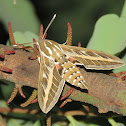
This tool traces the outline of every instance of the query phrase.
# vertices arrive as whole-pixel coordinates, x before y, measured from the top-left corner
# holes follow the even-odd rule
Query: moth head
[[[38,50],[40,50],[40,46],[42,46],[46,40],[47,39],[40,39],[36,42],[35,43],[37,46]]]

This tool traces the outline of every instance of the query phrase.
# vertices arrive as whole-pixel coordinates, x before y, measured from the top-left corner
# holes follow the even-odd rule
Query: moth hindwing
[[[47,113],[51,110],[58,100],[62,91],[64,85],[66,81],[73,85],[81,88],[84,89],[88,87],[86,82],[85,82],[84,78],[80,72],[76,65],[84,65],[85,68],[89,69],[104,70],[108,70],[122,66],[124,63],[122,60],[115,56],[106,53],[88,49],[60,44],[57,43],[51,40],[44,39],[40,39],[37,43],[40,54],[40,70],[39,74],[38,93],[38,99],[41,110],[45,113]]]

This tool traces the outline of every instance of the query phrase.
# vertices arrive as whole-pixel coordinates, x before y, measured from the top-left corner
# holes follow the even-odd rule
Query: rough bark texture
[[[77,101],[85,102],[93,105],[97,107],[99,112],[102,113],[107,113],[108,111],[112,111],[125,116],[126,114],[126,97],[125,99],[126,91],[126,80],[122,81],[118,81],[116,77],[110,76],[102,73],[90,72],[85,71],[83,68],[79,68],[82,73],[85,79],[88,84],[88,93],[86,93],[82,91],[79,89],[75,89],[69,97],[71,99]],[[39,65],[37,60],[31,60],[27,57],[29,57],[33,54],[32,53],[25,51],[24,51],[20,49],[16,49],[16,53],[15,54],[7,55],[6,56],[4,61],[0,61],[1,66],[3,63],[4,65],[4,66],[8,68],[13,70],[12,74],[10,74],[0,71],[0,79],[5,79],[11,81],[16,83],[14,84],[18,84],[22,86],[28,86],[32,87],[37,88],[38,85]],[[14,50],[14,47],[9,47],[2,45],[0,45],[0,49],[2,48],[6,50],[6,49],[10,50]],[[63,91],[63,95],[69,90],[70,86],[66,85]]]

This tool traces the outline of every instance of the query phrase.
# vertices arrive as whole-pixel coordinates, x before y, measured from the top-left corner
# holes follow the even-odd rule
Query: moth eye
[[[63,57],[67,57],[66,53],[65,55],[64,53]]]
[[[55,59],[55,63],[56,62],[59,60]]]

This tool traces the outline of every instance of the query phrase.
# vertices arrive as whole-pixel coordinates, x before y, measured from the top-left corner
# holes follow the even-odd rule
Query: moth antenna
[[[46,28],[46,30],[44,32],[42,39],[44,39],[44,37],[47,32],[47,31],[52,23],[56,17],[56,14],[54,14],[54,15],[50,22]]]
[[[50,26],[53,22],[56,17],[56,14],[54,14],[54,15],[47,27],[45,31],[44,32],[42,39],[44,39],[45,34],[46,36],[47,30],[48,30]],[[30,43],[18,44],[12,46],[18,46],[30,44],[36,44],[38,42],[34,43],[36,42],[32,42]]]
[[[29,44],[36,44],[38,42],[28,42],[30,43],[18,44],[12,45],[15,46],[21,46]]]

